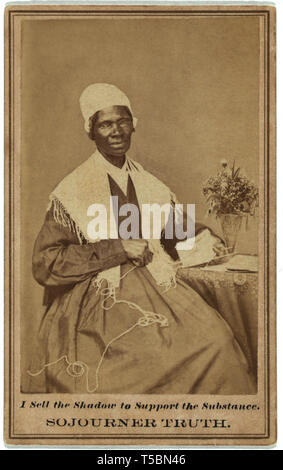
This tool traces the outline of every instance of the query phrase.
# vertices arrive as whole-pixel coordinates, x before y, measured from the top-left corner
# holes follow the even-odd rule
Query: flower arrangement
[[[228,168],[228,162],[224,158],[221,162],[221,168],[217,175],[209,177],[203,185],[202,191],[209,205],[208,214],[215,214],[217,218],[222,214],[249,215],[254,215],[255,209],[258,205],[258,189],[253,182],[248,179],[247,177],[240,174],[240,168],[235,168],[235,160],[232,167]]]

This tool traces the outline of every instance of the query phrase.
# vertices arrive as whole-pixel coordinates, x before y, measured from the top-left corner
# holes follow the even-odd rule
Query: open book
[[[195,244],[191,250],[178,250],[178,243],[176,246],[183,267],[191,267],[205,265],[205,269],[209,270],[224,271],[233,271],[256,272],[258,271],[258,257],[253,255],[237,254],[220,257],[216,257],[213,247],[217,239],[213,235],[212,236],[208,228],[195,237]]]
[[[179,243],[177,243],[176,248],[178,252],[179,257],[183,267],[197,266],[198,265],[210,262],[215,256],[215,253],[213,249],[216,239],[211,233],[208,229],[206,229],[196,236],[194,246],[189,250],[183,250],[177,249],[182,245]]]

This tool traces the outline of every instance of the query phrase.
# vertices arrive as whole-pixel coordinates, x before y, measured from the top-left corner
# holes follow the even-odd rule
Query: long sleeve
[[[54,219],[51,211],[49,211],[35,243],[33,255],[33,274],[36,280],[42,285],[47,287],[60,286],[69,286],[82,281],[95,274],[115,266],[125,263],[127,259],[120,240],[104,240],[94,243],[80,245],[78,240],[76,234],[70,231],[69,228],[59,225]]]

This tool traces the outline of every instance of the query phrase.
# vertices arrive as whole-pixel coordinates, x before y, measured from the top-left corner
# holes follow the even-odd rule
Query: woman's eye
[[[131,124],[131,120],[127,119],[122,119],[124,120],[119,121],[116,123],[118,127],[129,127]],[[108,122],[104,122],[99,125],[99,129],[103,130],[107,130],[111,128],[113,124],[114,123]]]
[[[101,130],[102,129],[106,129],[110,128],[111,124],[109,123],[103,123],[99,126]]]
[[[129,126],[130,124],[130,120],[126,119],[121,121],[120,120],[119,125],[124,126]]]

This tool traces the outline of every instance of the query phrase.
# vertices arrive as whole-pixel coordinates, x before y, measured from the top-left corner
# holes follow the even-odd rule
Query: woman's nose
[[[112,135],[120,135],[121,133],[121,128],[117,123],[113,123],[112,125],[111,132]]]

